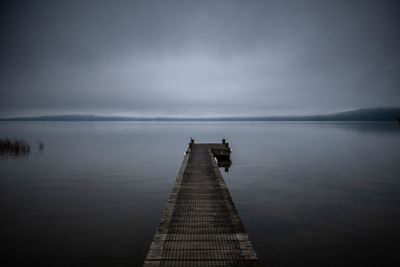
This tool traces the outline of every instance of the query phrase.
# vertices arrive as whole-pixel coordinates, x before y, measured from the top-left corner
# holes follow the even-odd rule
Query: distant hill
[[[298,116],[286,116],[268,117],[264,117],[264,120],[270,120],[293,121],[397,121],[400,117],[400,108],[366,108],[362,109],[359,109],[337,113],[322,115]]]
[[[27,117],[0,118],[0,121],[397,121],[400,117],[400,108],[363,108],[365,109],[360,109],[325,115],[292,116],[271,116],[249,117],[226,117],[194,118],[189,117],[185,118],[163,117],[131,117],[109,116],[85,115],[76,114],[72,115],[59,115],[49,116]]]
[[[339,113],[325,116],[324,120],[329,120],[352,121],[397,121],[400,117],[400,108],[366,108],[364,109],[360,109],[349,111]]]

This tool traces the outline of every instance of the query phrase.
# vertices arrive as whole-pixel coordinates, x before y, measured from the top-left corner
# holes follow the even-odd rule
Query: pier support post
[[[189,148],[192,148],[194,144],[194,139],[192,138],[190,139]]]

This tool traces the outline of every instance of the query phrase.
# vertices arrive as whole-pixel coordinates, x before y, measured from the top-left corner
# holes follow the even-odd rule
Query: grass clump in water
[[[7,137],[5,138],[0,138],[0,155],[3,156],[21,156],[28,155],[31,151],[31,146],[29,143],[22,139],[17,139],[15,138],[11,139]]]

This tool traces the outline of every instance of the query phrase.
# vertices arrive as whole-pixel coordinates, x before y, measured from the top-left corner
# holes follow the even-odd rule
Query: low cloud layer
[[[395,1],[97,1],[11,1],[1,3],[0,32],[2,36],[0,70],[0,116],[76,113],[141,116],[206,116],[273,115],[324,113],[361,107],[382,106],[396,106],[400,97],[400,59],[399,54],[400,40],[399,19],[400,5]]]

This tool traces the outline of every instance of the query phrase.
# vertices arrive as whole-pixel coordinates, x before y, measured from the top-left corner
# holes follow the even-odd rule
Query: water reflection
[[[30,140],[44,140],[46,152],[39,157],[27,157],[22,160],[0,160],[0,198],[2,217],[0,224],[0,235],[6,247],[3,253],[11,259],[22,259],[28,264],[45,260],[72,266],[141,266],[181,164],[189,136],[193,136],[197,142],[214,142],[226,138],[234,150],[225,162],[222,157],[218,161],[220,167],[229,167],[229,173],[222,174],[260,260],[266,266],[351,266],[361,262],[366,266],[383,265],[382,259],[399,263],[397,255],[400,236],[400,163],[400,127],[394,123],[326,123],[292,122],[6,122],[1,122],[0,131],[4,136],[23,136]],[[36,144],[30,151],[36,151]]]
[[[225,142],[225,147],[221,148],[215,148],[211,150],[212,152],[213,153],[218,165],[218,167],[223,168],[224,168],[225,172],[227,172],[229,171],[229,167],[231,167],[232,163],[231,158],[230,160],[231,150],[228,144],[226,143]]]
[[[336,123],[330,123],[335,127],[337,127],[346,130],[354,131],[360,133],[371,134],[375,134],[379,135],[383,134],[388,135],[399,135],[400,133],[400,123],[392,122],[340,122]]]

